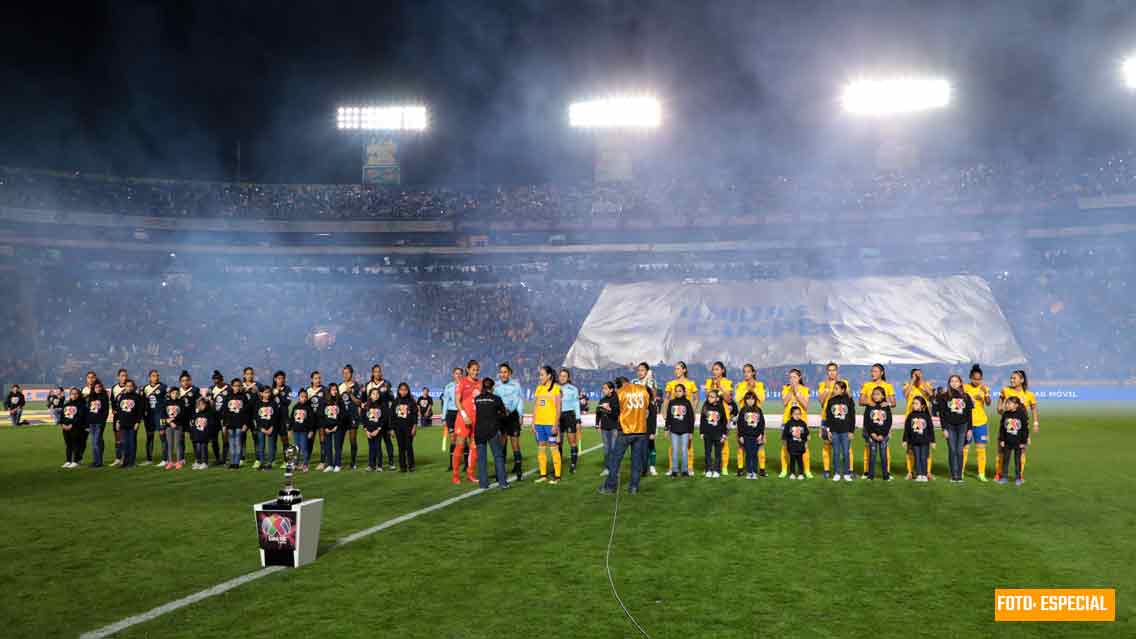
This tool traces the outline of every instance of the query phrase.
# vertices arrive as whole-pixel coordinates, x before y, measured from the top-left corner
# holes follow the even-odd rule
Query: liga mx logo
[[[273,546],[285,549],[291,549],[295,547],[296,541],[296,527],[290,517],[274,513],[260,513],[259,531],[262,545],[267,546]]]

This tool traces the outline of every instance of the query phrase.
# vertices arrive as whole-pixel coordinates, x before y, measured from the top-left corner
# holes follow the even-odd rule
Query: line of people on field
[[[320,449],[318,470],[337,473],[344,467],[344,443],[350,443],[349,469],[357,469],[359,429],[363,431],[367,445],[367,471],[383,471],[385,458],[389,470],[415,471],[413,440],[419,427],[428,425],[433,417],[433,399],[425,387],[421,396],[413,397],[407,384],[399,384],[393,392],[379,365],[372,366],[370,379],[364,384],[355,380],[352,366],[344,366],[342,382],[323,385],[320,371],[311,372],[309,386],[298,391],[295,401],[284,371],[275,372],[271,386],[257,382],[253,368],[247,366],[240,377],[226,382],[220,371],[213,371],[210,387],[198,389],[187,371],[181,371],[177,386],[170,387],[163,383],[157,371],[149,371],[147,384],[139,388],[123,368],[117,372],[115,385],[108,390],[94,372],[88,372],[83,388],[57,389],[50,393],[47,404],[62,432],[66,450],[65,468],[79,468],[89,445],[92,453],[91,468],[103,466],[105,432],[109,422],[114,435],[115,457],[111,465],[126,468],[154,463],[167,470],[180,470],[186,465],[187,437],[192,448],[195,470],[208,468],[211,463],[237,470],[245,459],[250,433],[255,447],[253,469],[270,470],[276,460],[277,446],[293,442],[299,450],[299,469],[307,473],[317,441]],[[137,461],[138,432],[145,432],[145,461]],[[397,466],[392,439],[398,444]],[[155,450],[155,439],[160,443],[160,453]]]

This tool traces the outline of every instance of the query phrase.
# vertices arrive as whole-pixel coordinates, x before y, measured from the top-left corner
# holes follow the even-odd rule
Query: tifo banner
[[[733,369],[750,360],[760,367],[834,361],[844,364],[868,365],[877,362],[900,364],[980,362],[994,367],[1025,363],[1026,359],[985,279],[971,275],[941,278],[879,277],[836,280],[789,279],[716,284],[650,283],[607,285],[592,309],[567,355],[565,365],[573,368],[598,369],[625,367],[639,361],[657,363],[722,361]]]

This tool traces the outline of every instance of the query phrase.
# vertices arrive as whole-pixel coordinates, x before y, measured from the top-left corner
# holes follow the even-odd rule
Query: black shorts
[[[500,431],[507,436],[512,437],[516,437],[520,436],[521,428],[521,418],[518,411],[513,411],[504,417],[500,424]]]
[[[454,430],[455,426],[456,420],[458,413],[457,411],[447,411],[445,416],[445,420],[447,431],[452,434]]]
[[[577,433],[577,420],[574,412],[561,412],[559,420],[559,425],[558,425],[560,433]]]

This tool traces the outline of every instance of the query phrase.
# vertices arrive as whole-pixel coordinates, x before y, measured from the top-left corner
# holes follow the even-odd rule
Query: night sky
[[[958,98],[950,112],[905,125],[929,147],[948,155],[1049,157],[1132,144],[1136,95],[1119,86],[1120,59],[1136,50],[1136,3],[1119,1],[874,2],[850,0],[835,2],[479,2],[142,2],[120,0],[59,5],[45,2],[6,4],[0,67],[6,89],[1,108],[0,162],[7,165],[207,179],[234,179],[240,144],[242,177],[262,181],[357,182],[361,148],[334,129],[333,108],[344,102],[414,101],[428,104],[434,117],[429,133],[408,145],[406,175],[413,182],[541,182],[587,175],[588,139],[566,127],[566,104],[574,98],[615,90],[651,89],[664,100],[667,122],[654,144],[693,170],[725,166],[772,168],[870,141],[880,127],[845,121],[835,102],[842,81],[860,71],[906,69],[943,73],[954,81]]]

